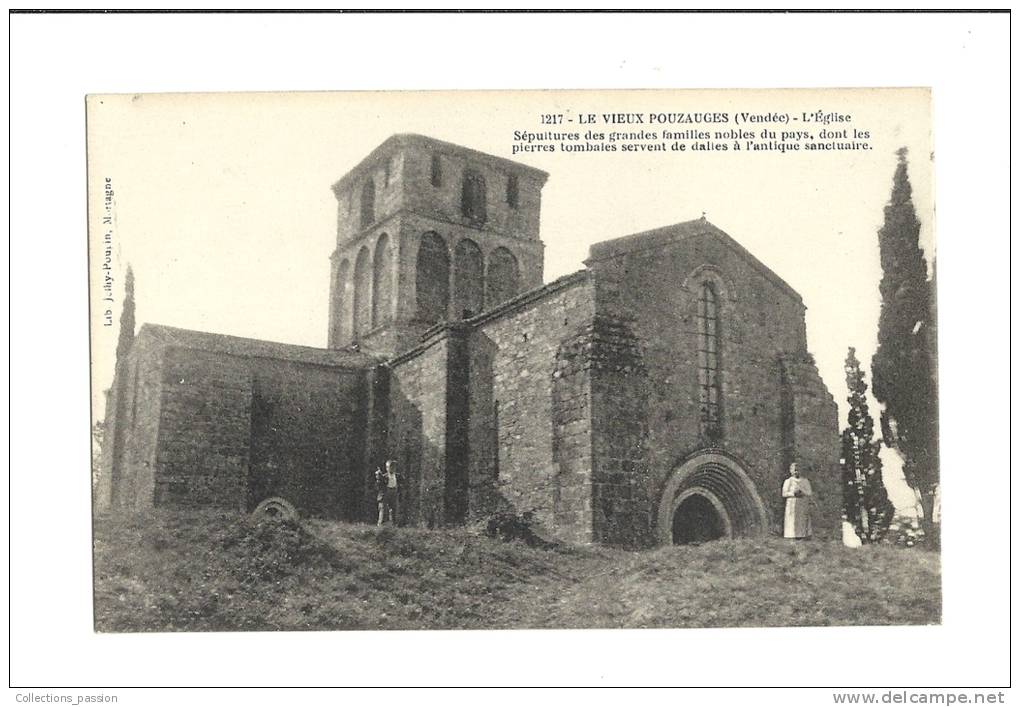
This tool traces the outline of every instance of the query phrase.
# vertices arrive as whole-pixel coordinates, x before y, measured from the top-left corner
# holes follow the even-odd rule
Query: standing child
[[[397,516],[398,496],[398,479],[395,460],[390,459],[385,462],[385,475],[386,485],[384,498],[386,514],[390,523],[395,525]]]
[[[376,491],[378,512],[377,521],[377,525],[380,526],[384,523],[386,516],[386,497],[388,482],[387,474],[382,467],[378,467],[375,471],[374,478]]]

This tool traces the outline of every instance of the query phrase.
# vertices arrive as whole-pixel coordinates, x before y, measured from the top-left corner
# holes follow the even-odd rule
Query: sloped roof
[[[137,337],[138,342],[146,346],[150,341],[155,345],[207,351],[242,357],[266,358],[353,369],[360,369],[378,364],[381,360],[365,353],[346,349],[324,349],[185,329],[146,323],[141,328]]]
[[[590,248],[588,262],[592,262],[619,257],[631,253],[660,248],[666,245],[679,242],[694,236],[705,235],[714,237],[747,262],[767,279],[802,304],[802,298],[793,288],[729,235],[703,217],[594,244]]]

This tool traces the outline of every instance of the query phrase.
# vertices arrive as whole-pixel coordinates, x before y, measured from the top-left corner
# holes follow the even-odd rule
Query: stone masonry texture
[[[473,522],[500,512],[530,513],[541,535],[563,541],[639,547],[668,541],[682,499],[700,494],[716,508],[728,533],[778,532],[783,518],[780,490],[790,462],[797,462],[816,489],[815,532],[834,537],[840,521],[837,409],[806,348],[805,307],[799,295],[727,234],[703,218],[596,244],[581,271],[542,285],[543,247],[538,231],[543,171],[423,136],[397,135],[384,143],[333,186],[338,211],[336,246],[331,256],[327,350],[144,325],[117,376],[107,403],[107,435],[96,503],[123,511],[159,506],[213,506],[248,512],[267,497],[283,496],[303,514],[361,522],[375,519],[374,469],[392,458],[400,474],[399,523],[432,527]],[[709,426],[701,397],[706,356],[698,350],[710,345],[718,370],[718,424]],[[708,345],[699,324],[699,302],[708,288],[717,302],[715,339]]]

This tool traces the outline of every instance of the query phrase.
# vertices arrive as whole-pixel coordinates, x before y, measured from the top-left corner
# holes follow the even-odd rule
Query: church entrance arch
[[[705,451],[692,456],[681,463],[668,478],[659,503],[656,531],[660,544],[681,544],[723,538],[743,537],[760,534],[768,528],[767,513],[753,482],[738,462],[728,455],[719,451]]]
[[[723,537],[732,537],[732,526],[725,508],[719,499],[705,489],[693,488],[681,494],[676,501],[676,508],[672,514],[672,544],[684,544],[714,540]]]

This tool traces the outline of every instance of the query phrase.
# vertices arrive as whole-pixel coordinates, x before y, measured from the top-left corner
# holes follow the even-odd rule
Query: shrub
[[[489,537],[498,538],[506,542],[517,540],[525,542],[528,546],[546,549],[554,547],[555,543],[544,540],[534,530],[534,520],[533,513],[527,511],[518,515],[510,511],[502,511],[490,516],[486,522],[485,531]]]

